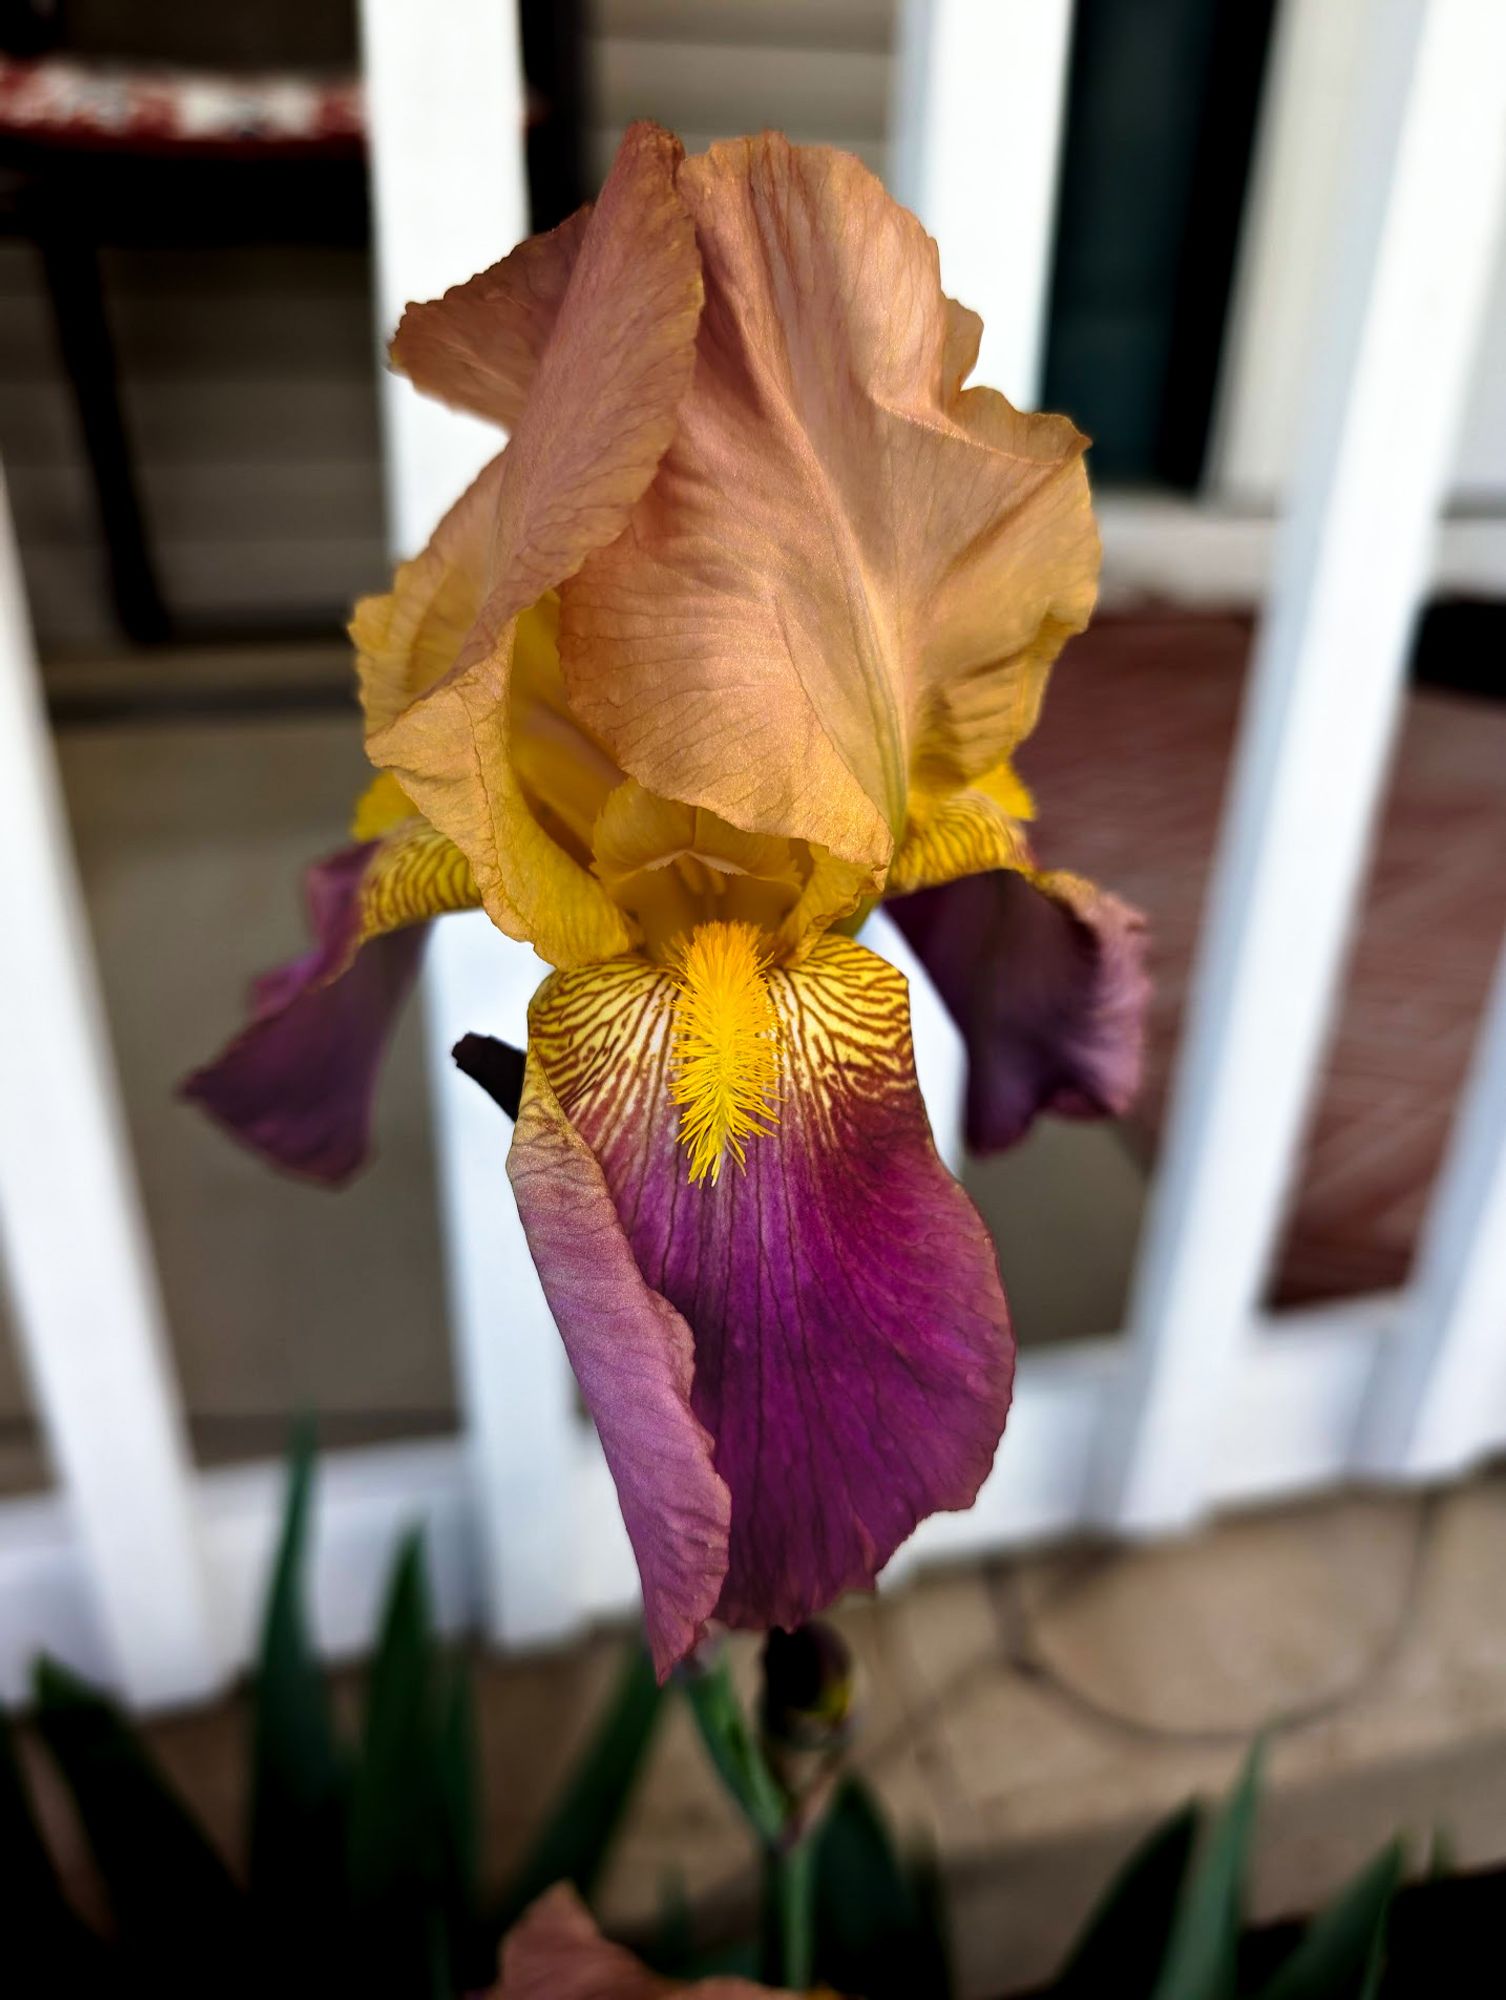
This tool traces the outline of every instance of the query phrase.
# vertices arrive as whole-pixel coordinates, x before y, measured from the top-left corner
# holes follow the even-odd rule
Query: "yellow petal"
[[[389,725],[413,702],[452,671],[474,628],[486,595],[502,471],[502,456],[492,460],[444,517],[423,553],[398,567],[392,591],[357,602],[351,623],[359,690],[369,736]]]
[[[459,850],[424,819],[415,815],[386,834],[378,844],[361,880],[359,918],[350,954],[372,938],[447,913],[476,907],[480,900],[470,868]]]
[[[378,838],[415,814],[416,808],[391,772],[379,772],[358,800],[351,823],[351,837],[359,842]]]
[[[682,166],[677,183],[696,223],[707,291],[696,373],[671,449],[625,534],[594,552],[562,592],[561,654],[571,706],[629,774],[660,795],[685,799],[755,832],[793,835],[880,876],[905,825],[913,772],[922,764],[955,786],[1000,764],[1034,718],[1046,665],[1066,634],[1087,622],[1099,559],[1082,460],[1084,440],[1065,418],[1021,415],[991,391],[961,388],[976,352],[977,319],[941,294],[935,245],[855,159],[768,135],[718,146]]]
[[[1029,871],[1034,865],[1022,821],[1034,811],[1030,794],[1007,762],[974,786],[935,798],[921,794],[913,795],[908,829],[887,876],[886,894],[901,895],[969,875],[1002,868]]]
[[[630,780],[617,786],[605,803],[592,834],[595,871],[613,897],[637,922],[650,949],[662,955],[674,939],[688,933],[696,924],[712,920],[753,924],[766,933],[776,929],[801,898],[807,869],[790,841],[745,833],[703,809],[661,798]]]

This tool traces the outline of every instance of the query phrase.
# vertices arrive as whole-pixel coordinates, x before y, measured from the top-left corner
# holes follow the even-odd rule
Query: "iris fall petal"
[[[251,1022],[216,1059],[186,1079],[181,1090],[245,1144],[284,1169],[333,1186],[349,1178],[368,1158],[374,1091],[387,1043],[419,969],[427,917],[474,903],[474,891],[461,856],[421,822],[409,820],[382,840],[359,843],[313,866],[307,878],[308,909],[316,944],[306,954],[256,981]]]
[[[966,1134],[969,1145],[983,1153],[1015,1144],[1041,1110],[1082,1117],[1122,1114],[1139,1086],[1147,981],[1144,965],[1143,920],[1131,907],[1075,875],[1008,870],[966,877],[897,897],[886,908],[918,954],[966,1040],[968,1055]]]
[[[731,1495],[730,1539],[717,1595],[703,1607],[734,1626],[798,1625],[848,1589],[865,1587],[925,1514],[969,1506],[991,1463],[1008,1407],[1014,1351],[992,1246],[972,1204],[937,1159],[914,1078],[903,977],[851,939],[824,937],[801,963],[769,972],[768,989],[778,1023],[779,1079],[774,1129],[748,1143],[746,1168],[691,1184],[671,1090],[676,982],[664,969],[631,959],[550,978],[533,1002],[525,1098],[510,1165],[535,1261],[598,1422],[618,1426],[639,1369],[619,1369],[610,1405],[600,1402],[579,1355],[618,1352],[624,1273],[634,1272],[634,1312],[653,1319],[678,1371],[682,1327],[694,1345],[689,1407],[713,1442],[715,1471]],[[636,1418],[618,1441],[603,1433],[618,1483],[660,1479],[658,1431]],[[537,1206],[558,1201],[567,1144],[577,1185],[592,1185],[592,1241],[580,1220],[541,1231]],[[643,1585],[653,1621],[657,1576],[646,1566]],[[657,1395],[655,1372],[642,1367],[641,1380]],[[617,1282],[604,1282],[609,1247]],[[603,1227],[607,1201],[619,1235]]]

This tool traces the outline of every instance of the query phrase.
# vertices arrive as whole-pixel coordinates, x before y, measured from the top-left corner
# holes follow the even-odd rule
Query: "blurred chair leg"
[[[171,627],[148,539],[120,398],[116,358],[108,321],[96,246],[57,216],[44,216],[36,234],[63,364],[70,383],[90,469],[109,569],[111,592],[119,624],[128,638],[141,645],[160,643],[170,636]]]

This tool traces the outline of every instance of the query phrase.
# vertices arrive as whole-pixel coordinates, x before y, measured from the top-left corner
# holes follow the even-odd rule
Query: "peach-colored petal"
[[[795,2000],[783,1989],[776,1990],[734,1977],[716,1978],[687,1985],[655,1975],[628,1951],[602,1938],[575,1890],[562,1884],[548,1891],[523,1914],[502,1945],[502,1979],[493,2000],[664,2000],[664,1996],[683,1993],[709,2000],[762,2000]]]
[[[547,233],[527,239],[495,265],[445,292],[441,299],[408,305],[390,347],[390,361],[425,394],[511,429],[518,419],[566,292],[591,212],[587,205]]]
[[[1079,434],[1063,418],[1021,415],[993,392],[960,387],[976,349],[975,319],[941,294],[934,244],[854,158],[768,136],[718,146],[681,167],[677,183],[695,222],[707,289],[695,377],[671,449],[624,535],[592,555],[562,594],[562,659],[571,705],[629,773],[655,792],[703,805],[748,830],[803,837],[881,879],[906,819],[912,769],[920,759],[958,783],[998,765],[1034,718],[1045,661],[1091,610],[1097,555]]]
[[[674,185],[679,145],[655,127],[632,127],[584,231],[574,269],[500,469],[485,603],[459,658],[444,678],[368,738],[368,750],[468,857],[487,909],[504,930],[529,937],[554,964],[582,963],[626,949],[632,940],[625,921],[594,878],[570,879],[563,898],[553,858],[563,850],[533,812],[511,753],[514,654],[519,614],[575,572],[590,551],[617,535],[652,478],[669,442],[694,362],[702,288],[693,230]]]

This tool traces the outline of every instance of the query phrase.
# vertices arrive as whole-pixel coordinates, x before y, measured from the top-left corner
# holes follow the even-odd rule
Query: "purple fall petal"
[[[236,1138],[280,1168],[329,1185],[341,1184],[364,1164],[369,1154],[374,1091],[388,1041],[418,972],[427,926],[415,925],[369,940],[342,971],[354,937],[362,878],[377,843],[364,843],[331,856],[310,868],[306,884],[309,916],[316,943],[306,954],[254,981],[252,1020],[215,1060],[186,1078],[181,1095],[200,1105]]]
[[[662,971],[630,960],[553,977],[534,1000],[524,1115],[546,1075],[577,1146],[597,1164],[646,1298],[657,1298],[694,1335],[693,1409],[715,1442],[715,1469],[731,1492],[731,1540],[715,1614],[735,1626],[799,1625],[848,1589],[865,1588],[923,1516],[970,1505],[991,1464],[1009,1404],[1014,1350],[992,1246],[971,1203],[937,1158],[914,1078],[903,978],[848,939],[825,939],[803,964],[769,977],[782,1035],[778,1125],[748,1145],[746,1172],[727,1162],[718,1183],[691,1184],[667,1085],[674,984]],[[524,1228],[579,1373],[581,1346],[613,1353],[609,1286],[584,1319],[581,1289],[605,1253],[562,1227],[545,1236],[524,1206]],[[640,1423],[629,1441],[635,1483],[657,1472],[653,1427]],[[590,1381],[581,1380],[600,1423],[603,1404]],[[657,1580],[644,1570],[651,1618]],[[622,1445],[612,1468],[623,1489]]]
[[[1129,1106],[1139,1085],[1148,983],[1144,967],[1143,919],[1134,909],[1076,876],[997,871],[960,879],[897,898],[885,906],[918,955],[966,1041],[969,1063],[966,1116],[967,1143],[977,1152],[999,1151],[1017,1142],[1042,1110],[1073,1117],[1120,1116]]]

